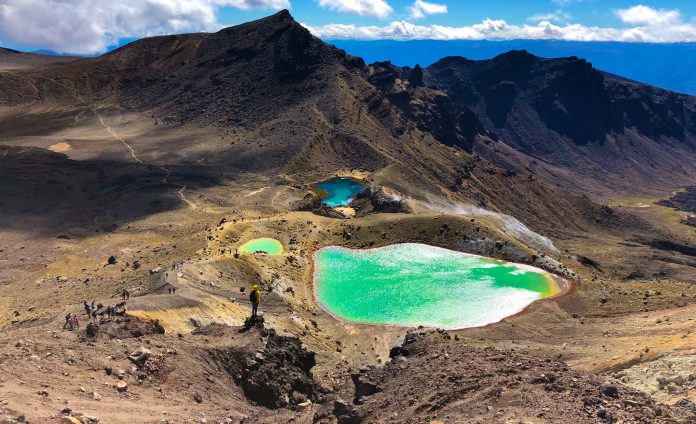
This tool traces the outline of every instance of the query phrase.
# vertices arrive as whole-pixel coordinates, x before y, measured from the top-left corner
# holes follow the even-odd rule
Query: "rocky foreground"
[[[5,345],[0,356],[1,423],[35,422],[40,423],[150,422],[155,423],[187,422],[246,423],[254,422],[383,423],[408,423],[573,422],[578,423],[653,422],[678,423],[696,422],[696,405],[685,400],[670,406],[656,402],[649,395],[602,376],[573,370],[557,357],[544,357],[519,349],[479,348],[443,330],[416,330],[408,333],[402,345],[392,347],[388,364],[341,372],[338,383],[328,388],[312,374],[317,355],[304,347],[298,338],[281,335],[264,327],[263,318],[238,328],[214,323],[187,335],[165,334],[157,323],[124,317],[95,328],[53,333],[51,337],[17,340],[13,346]],[[8,409],[7,403],[24,405],[22,409]]]

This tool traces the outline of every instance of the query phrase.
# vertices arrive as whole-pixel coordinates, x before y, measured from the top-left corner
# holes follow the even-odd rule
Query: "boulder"
[[[128,387],[128,385],[127,383],[123,381],[119,381],[115,386],[118,392],[122,393],[127,391]]]
[[[610,381],[605,381],[600,387],[600,391],[602,395],[613,398],[617,398],[619,397],[619,393],[618,388],[615,383],[614,383]]]
[[[99,331],[99,327],[95,323],[91,322],[87,325],[85,332],[87,336],[88,337],[92,338],[96,337]]]
[[[159,273],[163,271],[163,268],[160,266],[153,268],[149,270],[149,274],[152,275]]]
[[[144,347],[140,347],[140,348],[130,354],[128,357],[129,360],[139,367],[142,367],[146,361],[150,358],[151,354],[150,350]]]
[[[334,402],[333,414],[337,419],[338,424],[357,424],[360,422],[360,418],[354,406],[349,404],[348,402],[338,397]]]
[[[350,375],[355,386],[355,402],[358,403],[361,398],[372,395],[376,393],[380,390],[378,386],[373,382],[368,379],[368,377],[359,373]]]
[[[297,405],[298,407],[302,409],[306,409],[312,406],[312,402],[309,400],[305,401],[298,404]]]

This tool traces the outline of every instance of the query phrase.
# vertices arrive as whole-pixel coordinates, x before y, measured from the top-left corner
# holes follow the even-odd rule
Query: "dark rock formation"
[[[213,362],[218,363],[233,379],[249,400],[259,405],[272,409],[286,407],[307,400],[320,404],[325,400],[324,389],[314,379],[311,370],[316,364],[314,352],[306,350],[298,338],[292,337],[278,336],[275,331],[265,329],[263,323],[251,324],[248,330],[241,333],[249,340],[257,341],[259,336],[263,337],[263,347],[257,349],[253,348],[256,342],[235,347],[210,349],[208,353]],[[200,335],[222,337],[231,329],[226,326],[216,324],[200,328],[195,334]]]
[[[322,202],[321,198],[316,193],[307,193],[304,198],[293,205],[293,209],[300,211],[308,211],[318,215],[333,218],[345,218],[342,214]]]
[[[355,199],[351,202],[350,206],[355,209],[357,216],[363,216],[372,213],[409,213],[410,209],[403,199],[397,196],[386,194],[382,187],[368,187],[360,193],[356,195]]]

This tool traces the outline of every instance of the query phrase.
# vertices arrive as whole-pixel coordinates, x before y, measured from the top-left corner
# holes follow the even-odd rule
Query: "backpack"
[[[249,298],[250,296],[250,300],[252,303],[256,303],[258,302],[258,298],[257,293],[256,291],[250,291]]]

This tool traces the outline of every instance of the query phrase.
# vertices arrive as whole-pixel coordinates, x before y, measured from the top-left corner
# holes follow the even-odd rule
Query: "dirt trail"
[[[132,158],[139,163],[144,163],[137,155],[135,150],[132,145],[125,141],[125,139],[118,134],[113,128],[108,125],[102,116],[98,113],[97,108],[93,110],[102,125],[112,137],[121,142],[128,150]],[[165,185],[172,185],[180,188],[177,192],[180,199],[188,205],[192,209],[198,209],[197,205],[186,197],[184,193],[186,189],[186,185],[179,184],[170,182],[169,179],[171,172],[165,165],[160,165],[159,168],[166,173],[162,180]]]
[[[103,117],[102,117],[95,108],[94,112],[98,118],[101,124],[107,131],[111,136],[122,143],[128,150],[131,156],[135,161],[139,163],[144,163],[137,155],[133,147],[128,143],[120,136],[104,121]]]
[[[179,184],[170,182],[169,178],[171,171],[163,165],[158,166],[165,174],[162,180],[163,184],[168,185],[173,185],[180,188],[177,192],[180,199],[188,205],[192,209],[198,209],[197,205],[186,197],[184,193],[187,187],[184,185]]]
[[[105,121],[98,110],[100,108],[89,105],[93,112],[97,117],[100,123],[107,131],[114,138],[123,144],[128,150],[132,158],[138,163],[144,163],[137,155],[134,148],[113,130]],[[60,82],[54,79],[41,76],[38,76],[38,78],[52,82],[68,90],[74,98],[83,103],[88,104],[75,88]]]

